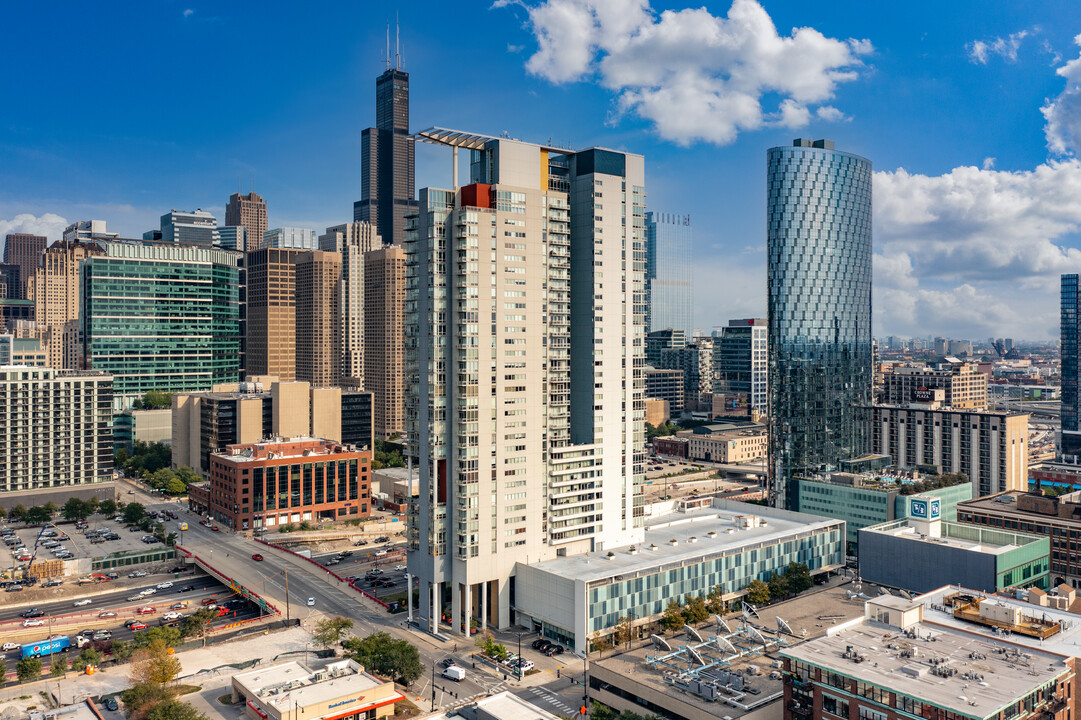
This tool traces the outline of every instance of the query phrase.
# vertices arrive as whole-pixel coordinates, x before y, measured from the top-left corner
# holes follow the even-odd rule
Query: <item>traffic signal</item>
[[[587,715],[587,707],[583,704],[580,708],[580,713],[583,717]]]

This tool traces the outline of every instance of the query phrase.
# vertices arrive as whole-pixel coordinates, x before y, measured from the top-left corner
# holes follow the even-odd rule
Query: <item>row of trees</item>
[[[206,716],[198,712],[193,706],[178,699],[179,688],[174,684],[182,669],[179,659],[173,654],[171,645],[160,635],[147,640],[145,645],[132,655],[129,676],[133,686],[120,695],[128,720],[207,720]],[[180,634],[175,628],[153,628],[159,630],[173,630]]]
[[[407,641],[394,638],[386,632],[379,632],[362,639],[354,637],[343,640],[355,624],[350,619],[339,616],[322,619],[317,622],[313,636],[325,649],[341,643],[346,655],[375,674],[392,679],[400,684],[409,685],[422,675],[424,670],[418,650]]]
[[[804,563],[791,562],[782,574],[775,573],[765,582],[756,578],[748,584],[745,597],[748,602],[757,605],[765,604],[772,601],[780,601],[799,594],[813,586],[813,580],[807,567]]]
[[[403,456],[401,444],[376,439],[375,442],[375,450],[372,465],[372,469],[377,470],[386,467],[405,467],[406,463]]]
[[[169,468],[171,464],[171,447],[167,444],[159,442],[149,443],[139,440],[135,440],[133,448],[133,452],[129,453],[126,449],[122,448],[116,451],[114,458],[116,466],[121,468],[130,475],[142,477],[149,477],[159,470]]]
[[[141,397],[136,399],[133,404],[133,410],[146,410],[170,408],[173,393],[160,391],[149,391]]]

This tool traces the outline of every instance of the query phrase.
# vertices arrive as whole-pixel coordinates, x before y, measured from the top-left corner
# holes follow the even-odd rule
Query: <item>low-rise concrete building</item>
[[[843,521],[714,498],[710,505],[648,519],[642,544],[614,547],[539,563],[517,563],[515,577],[517,623],[583,652],[594,638],[610,635],[621,617],[632,617],[634,626],[648,624],[659,618],[670,601],[690,595],[705,595],[718,586],[725,601],[742,597],[751,579],[765,580],[794,562],[804,563],[814,575],[842,567],[845,562],[845,530]]]
[[[382,680],[366,672],[363,667],[351,660],[341,660],[330,663],[317,671],[295,661],[232,675],[232,702],[245,702],[244,715],[251,720],[375,720],[395,714],[395,704],[406,698],[395,689],[393,682]]]
[[[731,464],[736,464],[764,458],[768,452],[767,431],[763,424],[755,422],[735,422],[733,423],[719,423],[697,427],[692,430],[677,433],[688,438],[688,455],[689,459]]]
[[[113,434],[114,450],[122,448],[131,453],[136,440],[148,443],[162,443],[169,445],[172,441],[172,410],[168,408],[149,410],[131,410],[119,413],[113,416]]]
[[[645,397],[668,401],[669,417],[681,417],[685,404],[684,383],[683,370],[673,368],[656,368],[647,366],[644,371],[645,381]]]

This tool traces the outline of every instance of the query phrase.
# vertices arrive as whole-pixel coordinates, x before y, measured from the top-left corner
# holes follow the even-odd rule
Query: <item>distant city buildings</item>
[[[305,250],[265,247],[246,255],[246,368],[248,375],[273,376],[284,382],[296,379],[296,260]]]
[[[60,506],[67,497],[112,499],[113,448],[112,433],[113,377],[100,372],[69,371],[38,367],[0,366],[0,478],[0,505],[9,510],[17,504],[26,506],[41,505],[50,500]]]
[[[680,417],[683,412],[685,395],[684,391],[683,370],[674,368],[656,368],[647,365],[644,370],[645,397],[663,400],[668,403],[669,417]]]
[[[712,339],[699,337],[683,348],[670,348],[661,350],[659,368],[679,369],[683,372],[684,391],[684,407],[691,410],[708,409],[712,406],[710,397],[714,388],[714,343]]]
[[[145,240],[156,240],[183,245],[191,245],[212,246],[218,243],[217,226],[217,220],[211,213],[198,209],[194,211],[180,211],[175,209],[161,216],[160,223],[160,238],[154,237],[148,238],[144,235]]]
[[[214,384],[238,381],[239,349],[239,253],[206,246],[138,241],[105,241],[97,243],[104,253],[91,255],[82,262],[82,304],[79,316],[82,333],[82,356],[87,367],[113,375],[117,404],[124,404],[151,390],[170,392],[208,390]]]
[[[251,191],[247,194],[233,193],[230,197],[226,207],[225,226],[244,228],[243,237],[244,245],[234,245],[232,249],[247,251],[256,250],[263,246],[263,237],[268,228],[267,203],[263,198]],[[235,242],[234,238],[240,238],[240,233],[230,233],[229,242]],[[223,236],[221,245],[226,246],[226,240]]]
[[[765,414],[768,406],[768,320],[763,318],[732,319],[714,341],[714,392],[725,393],[742,393],[747,395],[751,407]]]
[[[923,365],[895,366],[883,376],[883,403],[888,404],[922,403],[931,401],[935,388],[944,390],[943,405],[960,409],[981,409],[987,407],[988,375],[980,371],[977,364],[946,357]]]
[[[242,226],[231,226],[227,225],[217,227],[218,241],[218,245],[224,249],[241,251],[245,251],[247,246],[247,230]]]
[[[361,199],[354,203],[354,221],[370,222],[385,244],[401,244],[405,237],[406,217],[416,212],[418,204],[415,194],[414,161],[414,142],[409,130],[409,75],[397,63],[391,68],[389,58],[387,69],[376,79],[376,127],[363,130],[361,137]]]
[[[301,254],[296,261],[296,380],[309,382],[318,387],[330,387],[339,385],[341,380],[341,312],[342,259],[339,253],[319,250]]]
[[[365,350],[366,314],[365,306],[367,291],[366,266],[366,254],[381,246],[381,241],[372,225],[367,222],[354,222],[328,228],[319,238],[318,245],[321,250],[336,253],[341,257],[341,276],[339,306],[340,347],[339,374],[341,379],[357,383],[363,379],[366,354]]]
[[[767,175],[768,327],[770,440],[769,491],[771,502],[780,507],[799,509],[793,481],[800,473],[838,467],[841,461],[863,455],[869,447],[866,417],[862,408],[871,401],[872,369],[871,302],[871,237],[872,233],[871,164],[867,159],[834,149],[832,141],[797,140],[791,145],[768,150]]]
[[[292,227],[282,227],[268,230],[264,233],[261,248],[318,250],[319,246],[316,231],[311,229]]]
[[[660,330],[648,332],[645,339],[645,356],[647,364],[657,367],[661,365],[661,354],[664,349],[678,349],[686,347],[687,341],[686,331],[679,329],[667,328]]]
[[[99,239],[117,239],[120,234],[107,231],[107,221],[99,220],[88,220],[84,221],[78,221],[67,226],[63,232],[62,240],[69,243],[76,242],[92,242]]]
[[[693,305],[693,233],[689,215],[677,215],[669,213],[646,212],[647,263],[646,267],[647,305],[646,332],[675,328],[688,332],[692,325]]]
[[[42,255],[41,262],[28,282],[28,293],[34,304],[35,323],[48,354],[48,367],[74,369],[82,364],[81,332],[79,326],[80,311],[82,304],[82,265],[88,258],[103,255],[106,251],[92,240],[67,239],[52,244]],[[71,233],[72,237],[78,237],[78,233]]]
[[[364,332],[363,375],[365,389],[371,391],[375,400],[375,432],[380,439],[388,439],[405,434],[404,404],[405,394],[405,333],[404,320],[406,289],[406,254],[402,247],[392,245],[367,252],[364,257]]]
[[[8,291],[8,297],[12,299],[28,299],[26,288],[28,279],[37,267],[48,242],[47,237],[24,233],[11,233],[6,235],[3,257],[4,264],[18,266],[19,270],[17,278],[18,286],[17,294],[12,297],[10,287]]]

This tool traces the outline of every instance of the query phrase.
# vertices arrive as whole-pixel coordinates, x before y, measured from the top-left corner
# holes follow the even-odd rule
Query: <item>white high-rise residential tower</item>
[[[449,608],[453,632],[465,634],[472,619],[481,627],[510,625],[517,566],[641,541],[643,530],[644,442],[645,193],[643,156],[595,148],[581,152],[433,128],[415,136],[421,140],[471,152],[470,184],[453,190],[422,189],[417,214],[407,218],[406,417],[409,447],[418,460],[420,494],[410,507],[408,573],[420,579],[420,614],[435,632],[440,614]]]

